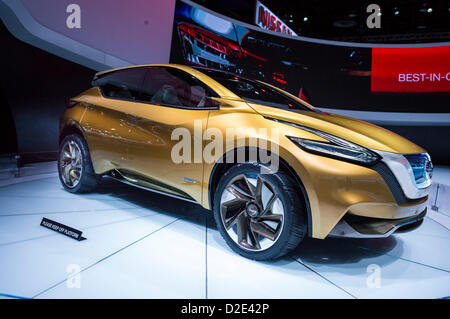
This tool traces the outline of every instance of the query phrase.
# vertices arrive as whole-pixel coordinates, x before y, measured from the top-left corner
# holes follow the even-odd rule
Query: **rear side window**
[[[146,68],[132,68],[123,70],[115,71],[102,77],[98,79],[93,82],[93,86],[99,86],[104,96],[110,98],[117,99],[136,100],[140,100],[140,91],[144,77],[146,72]]]
[[[149,67],[142,89],[141,100],[154,104],[180,107],[201,108],[216,107],[217,103],[209,98],[219,96],[205,84],[191,75],[183,71],[174,68],[156,67]]]

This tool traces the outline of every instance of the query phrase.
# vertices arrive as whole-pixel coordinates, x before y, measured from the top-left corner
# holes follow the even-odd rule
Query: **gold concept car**
[[[198,204],[213,212],[220,233],[231,248],[245,257],[262,260],[280,257],[296,247],[305,236],[322,239],[328,236],[355,237],[385,237],[400,229],[417,227],[425,216],[433,166],[425,150],[396,134],[371,124],[343,116],[321,112],[302,100],[273,86],[219,70],[178,65],[143,65],[110,70],[95,74],[91,88],[70,100],[60,122],[60,154],[58,164],[60,180],[66,190],[76,193],[93,191],[102,177],[106,175],[129,184]]]

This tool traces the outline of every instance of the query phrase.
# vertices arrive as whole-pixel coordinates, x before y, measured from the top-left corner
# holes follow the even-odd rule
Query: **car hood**
[[[259,104],[249,103],[250,107],[263,116],[309,127],[337,136],[364,147],[377,150],[396,153],[421,153],[426,152],[424,149],[399,135],[383,128],[367,122],[335,114],[320,112],[293,110],[284,110]]]

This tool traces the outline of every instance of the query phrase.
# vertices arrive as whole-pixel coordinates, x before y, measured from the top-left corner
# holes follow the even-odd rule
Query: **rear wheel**
[[[95,174],[90,157],[87,145],[83,138],[76,134],[72,134],[65,137],[60,144],[58,166],[59,178],[64,188],[68,191],[74,193],[84,193],[93,191],[97,187],[100,180],[100,175]]]
[[[305,236],[307,231],[307,224],[304,200],[299,194],[295,181],[287,174],[280,171],[274,174],[260,174],[260,164],[244,163],[235,166],[228,170],[220,181],[215,192],[214,201],[214,215],[219,231],[229,246],[238,253],[248,258],[259,260],[266,260],[278,258],[286,254],[297,246]]]

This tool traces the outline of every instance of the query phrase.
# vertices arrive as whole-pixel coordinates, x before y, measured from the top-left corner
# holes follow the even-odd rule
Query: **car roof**
[[[173,64],[144,64],[142,65],[134,65],[122,67],[114,68],[101,71],[97,72],[95,75],[96,77],[103,76],[103,75],[117,71],[123,70],[136,68],[143,67],[159,66],[172,67],[182,66],[183,65]]]
[[[143,65],[137,65],[121,67],[98,72],[94,76],[94,81],[98,78],[117,71],[125,70],[143,67],[168,67],[182,70],[196,76],[203,82],[211,87],[219,96],[224,97],[241,100],[241,98],[231,91],[210,77],[201,70],[202,68],[198,68],[194,68],[190,66],[178,64],[145,64]],[[219,71],[221,70],[211,69],[210,70]],[[209,68],[203,68],[203,69],[207,70]],[[231,75],[232,73],[227,72]]]
[[[200,71],[201,72],[210,70],[230,75],[242,77],[241,75],[235,74],[231,72],[218,69],[209,67],[199,66],[192,66],[177,64],[144,64],[142,65],[135,65],[116,68],[106,70],[97,72],[95,75],[97,77],[103,76],[103,75],[117,71],[136,68],[143,67],[170,67],[187,70],[189,69],[194,70]]]

